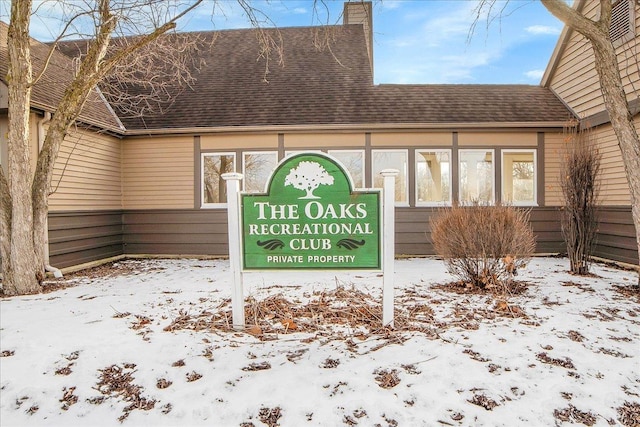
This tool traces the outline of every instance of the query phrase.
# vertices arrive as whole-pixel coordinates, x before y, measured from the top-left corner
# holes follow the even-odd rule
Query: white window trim
[[[398,202],[398,201],[395,202],[395,206],[400,207],[410,207],[409,196],[409,180],[410,180],[408,167],[409,159],[409,149],[371,149],[372,175],[373,173],[373,167],[374,157],[375,153],[396,153],[400,152],[405,154],[406,162],[406,169],[404,173],[406,181],[405,189],[405,201]],[[372,185],[375,181],[375,177],[372,176],[371,179]],[[402,174],[403,170],[398,173]]]
[[[274,150],[267,150],[263,151],[242,151],[242,169],[243,177],[246,177],[246,160],[245,162],[246,155],[254,155],[275,154],[276,168],[278,164],[278,151]],[[267,180],[264,185],[263,193],[266,193],[269,180]],[[242,179],[242,187],[243,191],[246,191],[245,185],[246,179]],[[271,170],[270,177],[273,172]]]
[[[415,152],[414,179],[415,193],[415,200],[416,206],[451,206],[452,202],[452,177],[453,173],[452,154],[452,149],[424,149],[416,149]],[[448,201],[430,202],[419,201],[418,171],[418,167],[419,159],[418,154],[423,152],[430,153],[446,152],[449,156],[449,188]]]
[[[458,165],[457,163],[458,170],[457,177],[458,175],[458,200],[461,205],[467,205],[471,203],[471,202],[461,200],[462,191],[461,184],[461,172],[462,154],[469,152],[479,152],[484,153],[491,152],[491,157],[492,159],[491,166],[492,188],[491,199],[488,203],[494,205],[496,200],[496,193],[495,170],[495,149],[458,149]]]
[[[533,185],[533,201],[515,202],[507,202],[514,206],[538,206],[537,197],[538,172],[537,157],[537,149],[501,149],[501,185],[502,201],[506,203],[506,196],[504,190],[505,190],[504,181],[506,177],[504,167],[505,164],[504,159],[505,153],[533,153],[533,164],[534,168]]]
[[[361,155],[362,173],[362,186],[360,187],[356,186],[354,182],[352,182],[354,189],[361,189],[365,188],[366,184],[365,185],[366,179],[366,170],[367,172],[365,161],[365,151],[357,149],[348,149],[344,150],[336,149],[332,149],[327,151],[327,155],[328,154],[335,157],[333,153],[356,153]],[[346,165],[342,164],[341,160],[336,157],[336,160],[340,161],[345,171],[349,172],[349,176],[351,174],[346,167]],[[352,181],[353,181],[353,177],[351,177]]]
[[[201,152],[200,176],[200,180],[201,190],[200,194],[201,200],[201,208],[206,209],[218,209],[227,207],[227,203],[205,203],[205,188],[204,177],[205,157],[210,156],[232,156],[233,158],[234,170],[235,172],[237,161],[235,152]]]

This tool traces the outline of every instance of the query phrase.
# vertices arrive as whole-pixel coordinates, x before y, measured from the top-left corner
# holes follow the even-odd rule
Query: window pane
[[[364,183],[364,151],[358,150],[359,151],[339,150],[329,150],[328,153],[340,161],[345,167],[351,176],[355,188],[363,188],[365,184]]]
[[[435,203],[450,202],[450,153],[447,151],[416,151],[416,179],[417,203]]]
[[[493,172],[492,151],[468,150],[460,150],[459,154],[460,158],[460,169],[459,173],[460,177],[460,201],[464,203],[475,201],[491,203],[494,200],[493,195]]]
[[[243,182],[244,190],[248,192],[256,192],[261,193],[265,191],[265,187],[271,173],[277,165],[278,161],[278,157],[277,152],[250,152],[243,154],[243,173],[244,177]]]
[[[408,153],[404,150],[399,150],[395,151],[389,150],[372,150],[372,168],[373,184],[375,188],[383,188],[383,178],[379,172],[385,169],[395,169],[400,172],[396,178],[395,198],[395,202],[408,203],[407,178],[407,173]]]
[[[503,154],[503,174],[502,178],[503,194],[503,199],[508,202],[515,203],[535,203],[535,159],[534,152],[505,152]]]
[[[203,158],[203,204],[220,203],[226,203],[227,199],[226,192],[226,186],[225,181],[221,177],[222,174],[235,171],[235,154],[205,154]]]

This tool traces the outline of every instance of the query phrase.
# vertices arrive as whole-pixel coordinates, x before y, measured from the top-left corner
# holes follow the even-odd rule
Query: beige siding
[[[354,134],[350,133],[338,134],[303,134],[293,133],[284,135],[284,144],[285,150],[292,149],[320,149],[328,147],[365,147],[365,133],[360,133]]]
[[[600,202],[605,206],[629,206],[631,202],[629,188],[620,150],[613,129],[609,124],[595,129],[593,136],[597,142],[598,149],[602,155],[600,179]],[[560,134],[546,134],[545,139],[545,165],[546,205],[558,206],[562,204],[562,198],[559,184],[560,164],[563,153],[564,136]],[[636,120],[636,127],[640,130],[640,115]]]
[[[537,147],[537,132],[520,132],[482,133],[460,132],[458,135],[458,143],[459,147],[478,146],[495,146],[518,147]]]
[[[453,139],[451,132],[436,132],[432,133],[373,133],[371,136],[371,146],[377,146],[451,146]]]
[[[561,152],[563,152],[563,148],[565,136],[561,133],[545,133],[545,204],[548,206],[560,206],[562,203],[562,195],[559,181]]]
[[[194,208],[194,142],[193,137],[170,137],[126,139],[123,143],[123,160],[122,164],[123,190],[123,205],[125,209],[161,209]]]
[[[260,149],[273,148],[274,150],[278,148],[278,134],[272,134],[270,135],[207,135],[201,136],[200,140],[201,150],[231,150],[240,148],[243,149]]]
[[[2,82],[0,82],[0,109],[4,109],[8,108],[8,89],[6,85]]]
[[[8,155],[7,151],[8,147],[7,145],[8,135],[8,118],[5,114],[4,116],[0,116],[0,164],[4,167]]]
[[[121,139],[84,130],[75,130],[70,133],[61,146],[58,159],[55,165],[51,187],[54,192],[50,198],[50,211],[122,209],[121,154]]]
[[[611,125],[605,125],[594,130],[594,134],[602,157],[601,164],[601,201],[603,205],[620,205],[629,206],[631,203],[630,192],[620,149],[619,150],[618,142]],[[636,128],[640,130],[640,117],[636,117]]]
[[[578,32],[573,32],[560,59],[550,82],[550,87],[581,117],[587,117],[604,110],[603,100],[600,89],[598,76],[593,63],[593,53],[589,43]],[[635,23],[636,38],[621,45],[616,49],[618,56],[623,82],[629,100],[637,99],[640,88],[640,82],[639,65],[637,57],[640,46],[640,3],[636,2]],[[597,12],[597,2],[590,0],[585,7],[585,13],[592,18]]]

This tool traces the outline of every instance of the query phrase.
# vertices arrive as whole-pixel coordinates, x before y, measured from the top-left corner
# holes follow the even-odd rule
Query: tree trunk
[[[8,141],[7,186],[2,186],[2,218],[3,292],[8,295],[38,293],[40,289],[40,282],[43,276],[41,265],[37,263],[33,244],[33,219],[32,215],[31,182],[33,174],[31,167],[29,123],[30,119],[31,87],[32,71],[30,53],[29,23],[31,10],[31,1],[12,2],[11,13],[11,21],[8,31],[9,68],[8,73],[8,112],[9,124]]]

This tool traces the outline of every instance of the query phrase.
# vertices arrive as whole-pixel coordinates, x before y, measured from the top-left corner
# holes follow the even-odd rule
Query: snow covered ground
[[[640,425],[640,300],[637,292],[628,294],[637,279],[634,273],[594,264],[594,278],[567,275],[567,259],[535,258],[517,279],[527,284],[520,293],[506,298],[444,289],[441,285],[452,281],[442,262],[429,259],[396,260],[396,331],[383,330],[376,320],[380,313],[382,277],[374,273],[316,272],[252,273],[245,275],[245,294],[249,299],[247,322],[255,326],[246,334],[228,329],[230,278],[227,260],[127,260],[89,274],[66,278],[49,286],[60,288],[41,295],[0,299],[0,425],[59,426],[81,425],[252,426],[358,425],[371,426],[550,426],[576,422],[591,425]]]

